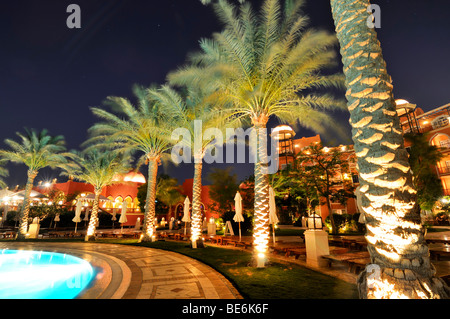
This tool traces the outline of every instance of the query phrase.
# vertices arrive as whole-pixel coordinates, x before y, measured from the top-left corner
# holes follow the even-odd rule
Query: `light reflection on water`
[[[92,281],[95,276],[95,272],[93,268],[87,261],[70,255],[51,252],[3,249],[0,253],[0,299],[72,299],[78,296]]]

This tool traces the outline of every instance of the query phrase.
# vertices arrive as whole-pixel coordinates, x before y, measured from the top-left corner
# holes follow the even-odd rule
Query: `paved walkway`
[[[186,256],[172,252],[143,247],[98,243],[87,243],[25,242],[0,242],[0,248],[54,251],[66,253],[86,259],[95,267],[100,270],[98,274],[94,285],[85,292],[80,298],[89,299],[242,299],[242,297],[227,279],[212,268]],[[357,275],[347,271],[345,265],[335,265],[330,268],[316,268],[306,265],[306,258],[302,257],[296,260],[291,257],[273,256],[271,258],[295,263],[338,278],[351,283],[356,283]],[[450,261],[432,261],[436,268],[438,276],[450,275]],[[450,238],[450,231],[427,234],[426,238]],[[298,236],[280,236],[276,239],[294,243],[300,240]],[[243,249],[227,246],[230,249]]]
[[[99,271],[94,284],[79,298],[84,299],[242,299],[236,289],[220,274],[208,266],[188,257],[172,252],[142,247],[97,243],[77,243],[1,242],[0,248],[35,250],[41,250],[66,253],[86,259]]]

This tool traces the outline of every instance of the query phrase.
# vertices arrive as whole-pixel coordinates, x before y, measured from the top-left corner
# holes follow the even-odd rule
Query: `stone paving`
[[[10,242],[0,242],[0,248],[54,251],[66,253],[86,259],[95,267],[100,270],[94,284],[79,298],[84,299],[242,299],[241,295],[225,277],[210,267],[186,256],[173,252],[143,247],[99,243],[41,242]],[[355,285],[357,274],[347,271],[346,266],[337,264],[330,268],[325,267],[315,268],[307,265],[304,256],[297,259],[277,255],[270,258],[281,261],[295,263],[338,278]],[[450,275],[450,261],[432,261],[436,268],[438,276]],[[432,233],[427,234],[427,238],[450,238],[450,232]],[[276,238],[288,242],[294,242],[300,240],[295,236],[288,236]],[[231,249],[242,249],[229,246],[219,246]]]
[[[84,243],[75,243],[1,242],[0,248],[34,250],[41,250],[66,253],[86,259],[95,267],[101,270],[98,274],[94,285],[87,290],[80,298],[85,299],[243,299],[236,289],[220,274],[208,266],[188,257],[172,252],[149,248],[108,244]]]

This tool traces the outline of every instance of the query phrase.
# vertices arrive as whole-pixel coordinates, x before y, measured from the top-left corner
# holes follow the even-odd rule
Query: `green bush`
[[[333,214],[334,223],[338,233],[352,233],[356,232],[361,233],[365,232],[365,225],[358,222],[359,216],[359,212],[354,214]],[[327,216],[324,222],[325,226],[329,229],[331,229],[331,223],[330,216]]]

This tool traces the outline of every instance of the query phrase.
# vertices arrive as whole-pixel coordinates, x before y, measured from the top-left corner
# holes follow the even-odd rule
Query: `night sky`
[[[106,97],[111,95],[132,98],[131,89],[133,84],[147,85],[164,83],[167,73],[184,64],[187,53],[198,49],[198,40],[222,29],[211,8],[204,6],[197,0],[17,0],[0,2],[0,149],[7,146],[2,142],[7,138],[16,139],[15,132],[23,132],[23,128],[48,129],[51,135],[64,135],[68,149],[77,149],[87,136],[87,129],[97,120],[91,113],[88,107],[99,106]],[[389,72],[393,79],[395,98],[404,98],[427,111],[450,102],[448,91],[450,80],[449,48],[450,20],[448,16],[450,5],[449,0],[393,0],[371,1],[381,6],[381,28],[377,30]],[[304,12],[311,17],[311,27],[334,30],[329,0],[309,0]],[[67,14],[66,9],[71,2],[81,6],[82,29],[69,29],[66,25]],[[24,165],[8,165],[11,176],[6,179],[11,188],[26,181],[26,170]],[[177,168],[170,165],[160,171],[176,177],[181,182],[193,176],[193,167],[185,164]],[[253,165],[236,164],[234,170],[240,180],[253,173]],[[58,171],[42,170],[35,181],[60,178]],[[335,119],[348,127],[348,114],[337,114]],[[298,130],[297,137],[314,135],[310,131]],[[205,166],[205,178],[212,165]],[[330,139],[330,144],[340,142]]]

